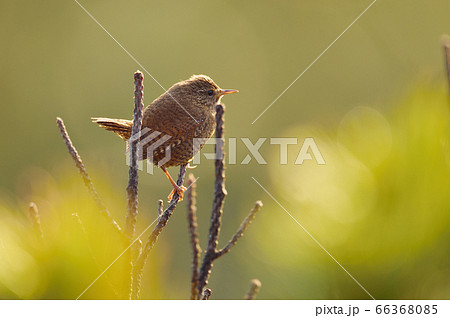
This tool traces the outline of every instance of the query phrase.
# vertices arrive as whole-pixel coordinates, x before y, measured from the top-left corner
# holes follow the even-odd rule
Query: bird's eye
[[[207,93],[210,97],[211,96],[213,95],[213,90],[208,90]]]

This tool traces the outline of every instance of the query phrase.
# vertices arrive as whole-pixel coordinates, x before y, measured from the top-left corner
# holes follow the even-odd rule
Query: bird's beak
[[[228,89],[225,90],[221,89],[219,95],[219,96],[223,96],[223,95],[235,93],[239,92],[238,90]]]

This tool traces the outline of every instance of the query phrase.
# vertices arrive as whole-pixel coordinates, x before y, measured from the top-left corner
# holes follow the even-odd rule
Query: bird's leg
[[[169,201],[172,200],[174,194],[177,192],[179,196],[179,200],[180,202],[183,200],[184,192],[186,189],[186,187],[182,186],[184,185],[178,186],[169,173],[166,168],[162,167],[161,168],[171,183],[174,189],[171,192],[168,197]]]

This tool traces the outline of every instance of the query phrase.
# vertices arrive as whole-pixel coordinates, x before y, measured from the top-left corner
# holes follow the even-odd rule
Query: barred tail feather
[[[100,127],[104,128],[109,131],[112,131],[121,137],[122,139],[127,140],[131,137],[132,126],[133,122],[130,120],[119,119],[103,118],[91,118],[93,122],[98,124]]]

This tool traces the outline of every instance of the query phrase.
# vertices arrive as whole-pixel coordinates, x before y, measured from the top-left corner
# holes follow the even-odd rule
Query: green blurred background
[[[228,165],[227,170],[227,196],[220,245],[227,242],[256,200],[262,199],[264,206],[254,223],[232,252],[216,262],[209,284],[215,299],[242,299],[252,278],[260,278],[262,285],[259,299],[368,299],[368,295],[251,179],[256,178],[375,298],[414,299],[449,298],[450,294],[450,177],[450,159],[448,98],[440,38],[442,34],[450,32],[449,0],[420,1],[416,0],[377,1],[256,123],[251,123],[365,9],[372,1],[132,1],[84,1],[80,2],[165,88],[196,73],[209,74],[222,88],[237,88],[241,93],[225,97],[227,137],[258,139],[262,137],[314,137],[327,164],[321,167],[312,162],[293,165],[301,144],[289,147],[288,165],[279,165],[279,147],[266,142],[260,150],[269,164]],[[55,124],[55,116],[61,116],[101,195],[116,218],[123,225],[126,202],[127,169],[124,142],[90,123],[90,116],[131,118],[133,104],[133,72],[140,67],[73,1],[2,1],[0,13],[1,56],[0,71],[1,116],[0,189],[0,298],[74,299],[123,251],[117,237],[98,214],[62,142]],[[190,253],[183,201],[163,233],[146,266],[142,297],[152,299],[180,299],[189,297]],[[156,217],[156,201],[168,195],[171,188],[161,171],[151,175],[140,173],[140,201],[139,230],[145,229]],[[201,244],[205,247],[213,188],[213,161],[204,160],[193,172],[198,179],[198,210]],[[82,298],[116,298],[114,291],[124,272],[120,260],[84,294]],[[35,201],[40,210],[45,242],[36,241],[26,215],[28,202]],[[146,105],[164,91],[145,73],[145,95]],[[238,163],[248,154],[243,144],[238,141]],[[71,214],[78,213],[86,229],[86,236]]]

